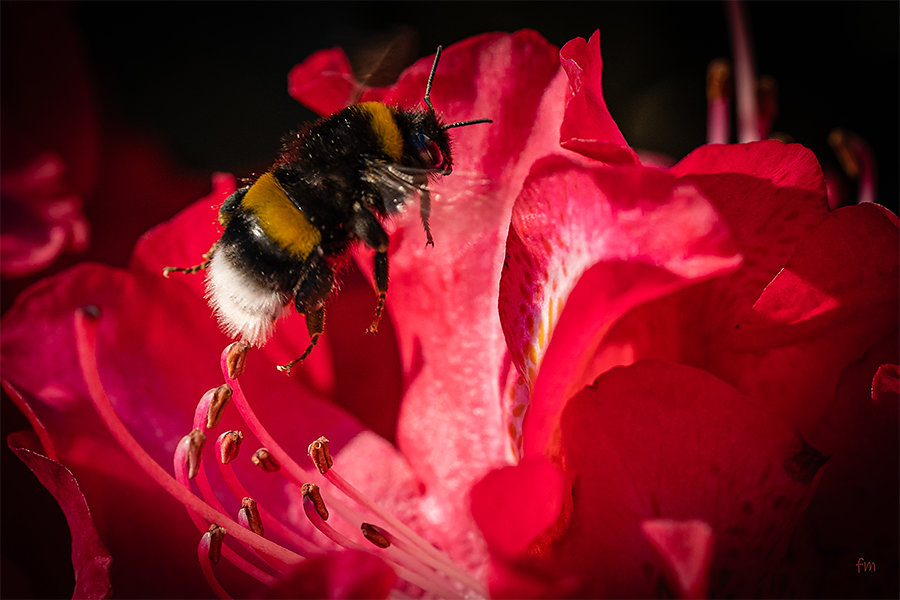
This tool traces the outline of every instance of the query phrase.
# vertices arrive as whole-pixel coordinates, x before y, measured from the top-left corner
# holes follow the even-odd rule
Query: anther
[[[233,392],[231,386],[224,384],[216,388],[208,408],[207,415],[207,429],[213,429],[219,422],[224,412],[225,407],[232,396]]]
[[[329,513],[322,497],[318,485],[306,483],[301,486],[301,493],[304,497],[309,499],[312,503],[317,513],[323,520],[327,521],[329,517]]]
[[[324,475],[333,465],[333,459],[329,451],[329,440],[323,436],[310,444],[308,448],[309,456],[319,472]]]
[[[234,379],[240,376],[244,372],[246,365],[246,361],[247,355],[250,349],[250,345],[246,342],[242,340],[234,343],[229,346],[226,360],[227,362],[228,375],[230,379]]]
[[[223,433],[220,437],[220,459],[222,464],[227,464],[237,458],[243,437],[242,431],[233,430]]]
[[[218,564],[221,558],[223,544],[226,533],[226,529],[213,523],[204,534],[203,537],[208,539],[209,546],[208,557],[213,564]]]
[[[707,99],[711,101],[730,98],[731,94],[731,69],[729,61],[725,59],[715,59],[708,65],[706,89]]]
[[[842,167],[849,177],[856,178],[860,170],[858,158],[857,154],[852,151],[848,135],[842,129],[835,129],[829,135],[828,142],[837,156]]]
[[[388,548],[391,544],[383,530],[377,526],[364,522],[361,525],[361,530],[365,538],[374,545],[380,548]]]
[[[266,448],[260,448],[255,452],[251,458],[251,461],[265,472],[275,472],[281,469],[280,465],[273,455]]]
[[[242,505],[239,511],[239,522],[247,526],[253,532],[260,536],[264,536],[264,530],[259,510],[256,502],[253,498],[247,497],[242,498]]]
[[[200,468],[202,450],[205,444],[206,436],[198,429],[194,429],[182,439],[188,444],[187,452],[188,472],[188,476],[191,480],[196,476]]]

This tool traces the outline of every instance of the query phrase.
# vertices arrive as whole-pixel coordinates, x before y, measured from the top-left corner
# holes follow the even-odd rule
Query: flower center
[[[361,492],[337,472],[324,436],[309,445],[309,455],[315,469],[303,469],[275,440],[250,407],[238,381],[250,347],[239,342],[226,347],[220,360],[226,383],[205,393],[197,404],[191,431],[178,443],[173,458],[175,478],[168,474],[140,445],[115,412],[102,384],[96,362],[96,331],[100,315],[96,309],[82,309],[75,314],[75,328],[79,361],[91,398],[100,417],[119,444],[154,481],[184,505],[200,536],[197,555],[202,573],[218,597],[231,598],[216,577],[214,566],[222,558],[265,586],[272,586],[308,557],[337,547],[367,551],[385,560],[396,571],[398,593],[444,597],[487,597],[483,584],[422,537]],[[232,498],[241,502],[235,519],[231,517],[210,482],[207,471],[211,457],[204,458],[208,431],[217,426],[229,401],[234,404],[248,428],[264,446],[253,453],[251,460],[262,472],[286,479],[302,493],[304,513],[313,527],[303,531],[284,522],[250,494],[233,468],[244,438],[242,431],[230,430],[217,436],[213,461]],[[328,494],[328,507],[322,493]]]

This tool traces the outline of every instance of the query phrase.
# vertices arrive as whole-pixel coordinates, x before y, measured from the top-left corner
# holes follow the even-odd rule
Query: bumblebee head
[[[452,169],[452,158],[449,138],[439,119],[433,111],[427,112],[415,111],[403,113],[401,118],[406,122],[401,126],[405,131],[405,138],[403,163],[409,166],[422,169],[441,175],[449,175]]]
[[[491,123],[491,119],[479,119],[442,124],[435,112],[430,98],[430,94],[435,74],[443,47],[438,46],[426,86],[424,101],[428,109],[426,112],[411,113],[411,126],[407,142],[408,149],[406,158],[414,165],[446,175],[450,174],[452,170],[452,159],[449,138],[446,131],[452,128],[482,123]]]

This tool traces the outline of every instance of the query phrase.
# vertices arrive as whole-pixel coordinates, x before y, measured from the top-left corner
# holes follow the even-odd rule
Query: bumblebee
[[[352,245],[361,242],[374,251],[375,311],[367,332],[377,332],[388,288],[388,236],[382,224],[401,209],[415,193],[420,197],[420,215],[428,245],[434,246],[428,219],[430,211],[429,178],[450,175],[453,166],[448,129],[492,121],[481,119],[444,124],[431,105],[430,91],[442,49],[438,47],[425,89],[424,100],[427,110],[407,110],[377,102],[356,103],[285,136],[280,154],[271,169],[227,198],[219,209],[218,220],[225,230],[200,264],[189,268],[167,267],[162,273],[206,271],[206,297],[223,330],[230,336],[239,337],[253,346],[262,346],[274,331],[275,323],[292,301],[296,310],[305,316],[310,341],[302,355],[277,369],[286,372],[309,355],[325,328],[325,304],[336,288],[336,273]]]

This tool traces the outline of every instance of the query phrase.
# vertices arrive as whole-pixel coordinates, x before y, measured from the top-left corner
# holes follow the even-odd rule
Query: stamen
[[[212,564],[218,564],[221,558],[222,548],[226,532],[225,529],[213,523],[204,535],[208,540],[209,549],[207,555]]]
[[[202,536],[197,549],[197,554],[202,573],[216,596],[225,600],[229,600],[232,598],[221,585],[215,576],[212,565],[219,562],[226,530],[215,524],[211,524],[209,528]]]
[[[311,524],[325,536],[339,546],[350,549],[366,550],[355,542],[349,539],[326,522],[329,516],[329,512],[321,496],[318,486],[314,484],[304,484],[301,488],[301,493],[303,497],[303,504],[304,512]]]
[[[242,506],[239,512],[239,523],[245,526],[258,535],[263,536],[264,530],[261,517],[255,500],[249,497],[242,498]]]
[[[282,538],[290,543],[303,554],[308,555],[316,551],[316,547],[308,540],[300,536],[297,532],[280,522],[277,517],[268,512],[264,507],[258,507],[261,516],[272,530]],[[226,462],[217,462],[218,466],[227,486],[235,497],[248,497],[249,493],[241,483],[230,464],[230,460]],[[224,445],[227,434],[222,434],[218,439],[219,453],[224,455],[225,451]],[[231,433],[241,433],[239,432],[227,432]]]
[[[304,484],[302,490],[304,511],[311,523],[324,535],[340,547],[368,551],[372,550],[353,541],[326,522],[328,512],[317,486],[313,484]],[[379,553],[375,554],[394,562],[394,570],[399,577],[419,587],[437,597],[444,598],[460,597],[458,593],[438,580],[433,572],[422,572],[424,565],[414,563],[409,565],[409,557],[402,557],[390,552],[383,554]]]
[[[360,528],[365,538],[378,548],[386,549],[392,545],[381,529],[376,526],[369,523],[363,522]]]
[[[305,499],[309,499],[316,512],[323,520],[327,521],[329,517],[329,513],[322,497],[318,486],[314,484],[304,484],[301,488],[301,493]]]
[[[403,563],[411,567],[409,560],[426,565],[439,573],[443,573],[459,583],[471,588],[482,596],[487,598],[487,591],[482,584],[457,567],[455,563],[451,564],[456,569],[447,569],[448,565],[445,561],[446,557],[442,554],[437,558],[428,553],[420,552],[418,548],[410,544],[408,540],[393,534],[385,528],[363,523],[363,533],[367,539],[377,546],[384,548],[390,547],[396,552],[398,557],[407,557]],[[377,536],[377,543],[370,535]],[[366,530],[367,525],[370,530],[368,534]]]
[[[759,132],[757,100],[757,92],[752,43],[750,38],[745,6],[738,0],[730,0],[727,4],[728,21],[731,37],[732,52],[734,60],[736,99],[738,118],[738,141],[742,143],[760,140]]]
[[[243,392],[239,381],[231,374],[230,361],[234,348],[243,342],[237,342],[226,347],[221,356],[220,364],[227,383],[233,390],[232,401],[242,417],[258,440],[263,444],[282,466],[286,476],[298,486],[313,478],[312,474],[298,465],[266,429],[250,407]]]
[[[322,436],[308,446],[308,452],[311,459],[319,472],[324,475],[333,465],[333,459],[328,449],[329,442],[327,438]]]
[[[333,467],[334,462],[328,450],[328,441],[324,438],[319,438],[309,446],[310,457],[324,477],[340,491],[374,514],[398,533],[401,537],[415,548],[410,553],[476,591],[487,598],[487,591],[480,582],[475,579],[434,546],[392,515],[376,504],[338,474]]]
[[[226,545],[224,551],[225,557],[236,567],[266,585],[275,585],[275,578],[244,558]],[[221,515],[226,515],[227,511],[219,501],[211,487],[207,478],[205,468],[201,468],[195,480],[203,498],[209,505]],[[189,444],[183,443],[177,447],[174,457],[176,480],[188,489],[190,488],[187,463],[185,455]],[[188,516],[200,532],[206,527],[206,521],[197,513],[188,508]],[[265,561],[265,557],[250,549]],[[283,567],[283,562],[277,564]]]
[[[829,136],[829,142],[837,156],[842,167],[848,176],[858,180],[857,203],[875,202],[877,193],[877,178],[874,157],[870,147],[863,139],[856,134],[839,129],[835,129]]]
[[[227,371],[228,379],[234,379],[243,374],[246,366],[247,355],[250,349],[250,345],[244,341],[239,341],[228,346],[226,358]]]
[[[227,464],[237,458],[241,444],[243,440],[243,435],[241,431],[233,430],[221,434],[217,440],[217,445],[219,449],[220,460],[222,464]]]
[[[255,452],[251,458],[251,462],[261,468],[265,472],[276,472],[280,470],[281,466],[271,453],[265,448],[260,448]]]
[[[78,361],[91,400],[98,414],[113,437],[132,460],[160,487],[187,508],[197,513],[209,522],[221,523],[232,530],[234,539],[288,565],[297,564],[303,559],[296,554],[239,526],[237,522],[218,512],[193,494],[190,490],[167,473],[144,449],[128,430],[117,415],[102,384],[96,360],[96,336],[99,314],[84,310],[76,310],[74,317],[74,328]]]
[[[205,444],[206,436],[198,429],[194,429],[190,433],[183,437],[178,447],[183,449],[184,459],[186,461],[188,470],[188,478],[193,479],[199,471],[200,467],[202,450]]]
[[[730,138],[730,127],[731,81],[731,70],[729,62],[724,59],[717,59],[710,63],[707,72],[707,93],[708,109],[707,132],[707,142],[711,144],[727,144]]]
[[[275,584],[276,578],[261,569],[227,546],[224,549],[226,558],[236,567],[262,583],[270,586]],[[195,480],[204,500],[223,515],[228,512],[217,498],[208,480],[205,467],[200,469],[199,475]],[[250,547],[250,551],[262,561],[276,571],[282,571],[283,563],[274,563]],[[198,529],[202,531],[202,523],[198,516],[188,512]],[[187,482],[180,473],[177,478],[187,486]],[[263,532],[247,527],[261,536]],[[239,517],[240,524],[245,525]]]
[[[223,384],[213,390],[213,396],[209,404],[207,415],[207,420],[206,425],[207,429],[213,429],[219,422],[224,412],[224,409],[231,397],[233,392],[228,384]]]

